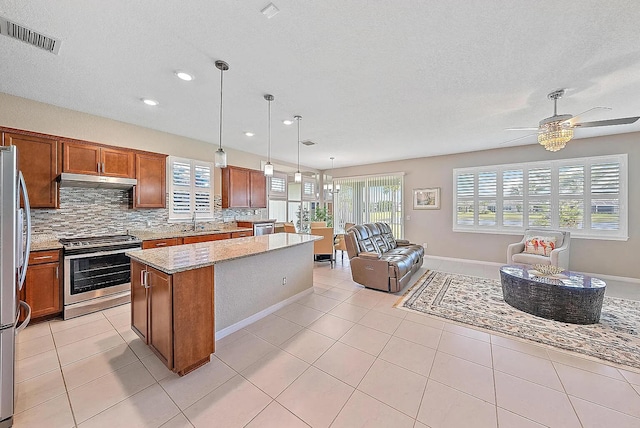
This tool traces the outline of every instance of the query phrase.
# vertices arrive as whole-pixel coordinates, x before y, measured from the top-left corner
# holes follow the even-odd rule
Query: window
[[[212,175],[213,167],[211,163],[175,157],[169,157],[168,167],[170,180],[169,185],[169,220],[190,220],[195,213],[198,219],[213,219],[212,184]]]
[[[395,173],[397,174],[334,179],[333,186],[339,185],[339,191],[334,192],[334,225],[339,232],[347,222],[359,224],[371,222],[384,222],[390,225],[395,237],[402,238],[404,225],[403,220],[403,173]]]
[[[455,191],[453,209],[453,231],[504,233],[519,233],[528,228],[545,228],[568,230],[576,237],[618,240],[628,240],[627,205],[627,155],[607,156],[458,169],[453,170]]]

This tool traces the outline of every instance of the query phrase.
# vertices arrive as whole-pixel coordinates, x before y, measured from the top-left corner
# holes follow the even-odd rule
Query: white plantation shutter
[[[274,171],[274,175],[270,177],[269,194],[269,198],[272,199],[287,199],[287,176],[285,173],[275,172]]]
[[[314,178],[303,176],[302,187],[302,199],[306,201],[316,201],[316,182]]]
[[[213,168],[211,163],[180,158],[170,157],[168,162],[169,174],[171,178],[169,189],[170,193],[169,204],[169,220],[191,219],[195,211],[198,219],[209,219],[213,218],[213,196],[212,176]]]
[[[627,185],[627,155],[612,155],[608,156],[469,168],[454,169],[453,231],[497,233],[511,233],[523,231],[526,227],[568,230],[576,237],[619,240],[628,240]]]

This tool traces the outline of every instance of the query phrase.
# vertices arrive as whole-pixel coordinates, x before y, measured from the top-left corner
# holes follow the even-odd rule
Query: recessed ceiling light
[[[287,120],[283,120],[283,124],[288,125],[294,124],[293,123],[293,121],[292,120],[286,119]]]
[[[152,106],[156,106],[160,103],[157,101],[152,99],[144,98],[141,100],[147,105]]]
[[[192,81],[194,78],[194,76],[186,72],[182,71],[177,71],[176,70],[175,75],[182,80],[187,81]]]
[[[255,134],[253,132],[247,131],[244,134],[248,137],[253,137]]]

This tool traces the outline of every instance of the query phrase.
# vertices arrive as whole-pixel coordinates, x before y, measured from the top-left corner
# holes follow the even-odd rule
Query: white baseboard
[[[313,293],[313,287],[312,287],[294,295],[259,312],[219,331],[215,332],[215,340],[219,340],[251,324],[269,315],[287,305],[302,298],[307,295]]]
[[[426,255],[423,257],[427,259],[444,260],[442,261],[457,262],[471,264],[475,264],[479,265],[500,267],[505,265],[507,263],[500,263],[467,259],[456,258],[440,256]],[[640,278],[625,277],[595,273],[582,272],[583,274],[601,279],[607,281],[615,281],[628,283],[640,285]]]

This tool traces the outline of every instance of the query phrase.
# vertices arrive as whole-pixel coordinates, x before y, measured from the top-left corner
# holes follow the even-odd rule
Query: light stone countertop
[[[59,249],[63,247],[55,236],[50,234],[33,234],[31,238],[31,251],[39,251]]]
[[[231,227],[227,228],[205,229],[195,231],[191,230],[181,231],[183,230],[173,230],[169,229],[163,230],[130,230],[129,234],[134,236],[144,241],[148,240],[163,239],[203,235],[219,234],[228,233],[248,231],[252,231],[252,228],[242,227]]]
[[[130,258],[169,274],[195,269],[226,261],[261,254],[267,252],[312,242],[323,238],[318,236],[303,234],[278,233],[266,235],[215,241],[151,249],[130,251],[125,254]]]

